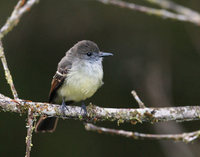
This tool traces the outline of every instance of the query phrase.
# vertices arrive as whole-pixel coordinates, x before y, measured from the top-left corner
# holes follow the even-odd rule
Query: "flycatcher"
[[[101,87],[103,83],[102,79],[103,79],[102,57],[112,56],[114,54],[110,53],[101,52],[98,47],[94,42],[87,40],[83,40],[74,45],[72,48],[67,51],[65,56],[61,60],[58,65],[56,73],[53,78],[49,95],[49,102],[51,103],[62,104],[61,109],[67,108],[65,105],[69,105],[75,102],[83,101],[92,96],[97,90],[97,89]],[[53,132],[55,129],[59,118],[53,117],[48,117],[42,116],[39,120],[36,126],[36,132]]]

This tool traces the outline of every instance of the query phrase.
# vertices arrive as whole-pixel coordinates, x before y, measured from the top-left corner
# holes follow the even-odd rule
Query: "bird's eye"
[[[93,53],[89,52],[88,51],[87,56],[91,56],[92,54]]]

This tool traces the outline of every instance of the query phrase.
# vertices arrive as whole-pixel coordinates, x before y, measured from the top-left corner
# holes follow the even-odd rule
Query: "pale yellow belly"
[[[86,74],[82,73],[73,73],[75,74],[68,75],[68,77],[63,84],[63,85],[58,91],[58,92],[61,96],[61,97],[65,99],[65,101],[73,101],[77,102],[82,101],[92,96],[102,84],[102,76],[94,74],[94,75],[87,76]]]

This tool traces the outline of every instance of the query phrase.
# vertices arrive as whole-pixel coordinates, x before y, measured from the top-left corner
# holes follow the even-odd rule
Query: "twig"
[[[167,10],[165,9],[158,9],[144,6],[136,4],[123,1],[119,0],[96,0],[98,1],[105,4],[110,4],[118,6],[123,8],[127,8],[133,10],[145,13],[150,15],[154,15],[160,17],[167,18],[180,21],[189,22],[190,22],[199,26],[200,24],[200,16],[197,16],[194,18],[190,16],[183,14],[182,14],[179,12],[175,13]],[[147,0],[149,1],[151,0]],[[197,15],[196,13],[195,15]]]
[[[21,113],[27,112],[28,108],[32,108],[33,112],[38,116],[45,115],[50,116],[54,116],[58,117],[63,118],[63,115],[67,119],[89,120],[94,122],[99,121],[116,121],[119,123],[125,122],[134,124],[138,123],[147,122],[153,123],[157,122],[174,121],[182,122],[183,121],[200,120],[200,106],[194,106],[174,107],[152,108],[147,108],[149,107],[144,108],[134,109],[128,108],[124,109],[120,108],[121,109],[115,108],[105,108],[92,105],[91,104],[87,106],[87,114],[85,117],[85,113],[80,107],[76,106],[68,106],[68,110],[65,110],[64,114],[60,109],[60,105],[44,103],[34,102],[27,101],[19,99],[17,101],[4,96],[0,93],[0,108],[4,111],[8,111],[12,112]]]
[[[22,16],[25,12],[29,11],[31,7],[39,1],[40,0],[28,0],[24,5],[24,0],[20,0],[15,7],[11,15],[8,19],[4,25],[0,30],[0,39],[2,38],[17,25]]]
[[[7,63],[5,56],[5,55],[2,44],[1,39],[0,41],[0,55],[1,61],[3,65],[4,70],[6,79],[9,85],[11,90],[14,97],[14,99],[18,99],[18,95],[14,85],[12,77],[9,69]]]
[[[0,56],[3,66],[5,73],[6,79],[8,83],[9,84],[13,95],[15,99],[18,99],[18,95],[15,87],[13,81],[10,71],[8,67],[5,55],[3,48],[2,42],[1,40],[8,32],[12,30],[14,26],[16,26],[23,14],[29,10],[38,0],[28,0],[24,5],[24,0],[20,0],[15,7],[11,15],[3,26],[0,30]]]
[[[131,93],[137,102],[140,108],[145,108],[145,105],[144,104],[139,97],[136,92],[136,91],[133,90]]]
[[[197,12],[191,9],[180,5],[176,3],[169,0],[145,0],[151,3],[152,3],[156,4],[163,8],[168,9],[173,11],[187,16],[191,18],[198,23],[200,22],[200,14]]]
[[[8,67],[5,55],[3,48],[2,42],[2,38],[17,25],[20,19],[24,13],[30,10],[30,8],[39,0],[26,0],[28,1],[23,0],[19,0],[19,1],[15,7],[11,15],[3,26],[0,30],[0,56],[3,66],[5,74],[6,79],[9,85],[15,100],[12,101],[18,102],[16,101],[19,100],[17,92],[15,87],[13,81],[10,71]],[[32,140],[33,124],[34,120],[33,117],[33,113],[30,107],[29,106],[28,115],[27,129],[26,146],[26,153],[25,157],[30,157],[30,153],[32,144]],[[17,108],[19,107],[19,103],[16,107]]]
[[[135,132],[120,130],[112,129],[101,127],[99,127],[89,123],[88,122],[85,126],[85,129],[89,131],[94,131],[100,133],[105,133],[109,134],[122,136],[135,139],[147,139],[164,140],[170,140],[177,141],[188,142],[186,143],[191,142],[200,137],[200,130],[192,132],[179,134],[147,134]]]
[[[35,120],[33,112],[31,108],[29,108],[28,113],[27,127],[26,125],[27,129],[27,133],[26,140],[26,153],[25,157],[30,157],[30,155],[32,144],[32,135],[34,128],[33,123],[34,125],[34,120]]]

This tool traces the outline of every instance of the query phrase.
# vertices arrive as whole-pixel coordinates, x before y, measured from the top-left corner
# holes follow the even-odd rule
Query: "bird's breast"
[[[73,67],[72,65],[72,67],[67,75],[67,77],[64,82],[62,87],[59,90],[61,96],[65,98],[65,101],[74,101],[76,102],[84,100],[92,96],[103,83],[102,81],[103,75],[102,65],[101,64],[81,63]]]

